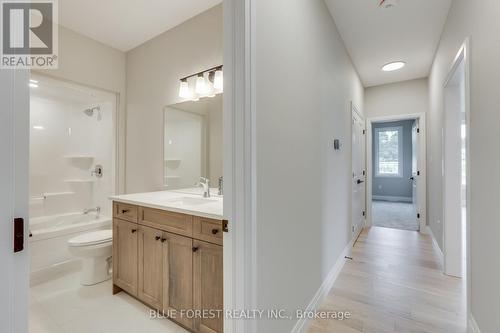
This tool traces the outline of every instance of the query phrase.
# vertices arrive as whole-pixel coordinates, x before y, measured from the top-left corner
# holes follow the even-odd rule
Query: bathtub
[[[97,217],[95,213],[84,214],[80,213],[73,213],[68,214],[30,218],[30,242],[31,282],[34,284],[50,279],[65,271],[77,269],[79,267],[80,261],[69,253],[67,243],[69,239],[86,232],[105,229],[111,229],[112,225],[110,217],[104,216]]]

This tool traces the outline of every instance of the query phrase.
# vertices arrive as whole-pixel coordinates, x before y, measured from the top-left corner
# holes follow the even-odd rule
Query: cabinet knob
[[[212,229],[212,234],[214,235],[218,234],[219,230],[217,229]]]
[[[197,252],[199,248],[197,247],[193,247],[192,250],[193,252]]]
[[[137,232],[137,229],[132,229],[131,232],[133,233]]]
[[[166,240],[166,238],[162,238],[161,241],[163,244]]]
[[[157,241],[161,239],[161,237],[160,236],[156,236],[155,239]]]
[[[123,214],[127,213],[131,210],[127,209],[122,209],[121,212]]]

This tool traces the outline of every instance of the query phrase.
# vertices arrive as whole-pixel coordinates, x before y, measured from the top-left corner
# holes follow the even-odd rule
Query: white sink
[[[187,197],[178,197],[180,198],[168,199],[170,200],[165,200],[166,203],[180,204],[188,206],[191,206],[200,205],[213,203],[218,201],[214,199],[203,198]]]

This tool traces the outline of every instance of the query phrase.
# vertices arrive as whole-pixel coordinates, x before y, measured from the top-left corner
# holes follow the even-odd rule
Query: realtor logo
[[[41,0],[23,1],[1,0],[1,7],[2,30],[1,37],[1,68],[16,68],[57,69],[58,34],[57,15],[58,13],[56,0]]]

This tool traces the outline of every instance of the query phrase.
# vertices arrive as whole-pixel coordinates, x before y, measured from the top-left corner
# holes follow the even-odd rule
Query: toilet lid
[[[69,246],[80,246],[95,245],[107,242],[112,241],[112,229],[102,230],[87,233],[77,236],[73,238],[68,241]]]

